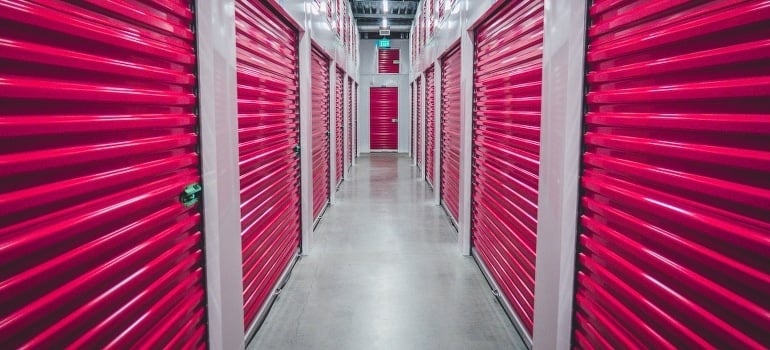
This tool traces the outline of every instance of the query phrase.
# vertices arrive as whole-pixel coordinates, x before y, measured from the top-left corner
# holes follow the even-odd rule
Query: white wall
[[[369,109],[370,105],[369,96],[369,87],[374,86],[394,86],[399,88],[399,112],[398,149],[399,153],[408,153],[411,132],[410,115],[409,71],[411,64],[410,60],[409,39],[392,39],[390,47],[400,49],[400,74],[377,74],[377,40],[360,40],[360,55],[361,59],[359,68],[360,88],[360,103],[358,107],[359,116],[358,139],[358,146],[361,153],[370,153],[370,135],[369,122],[370,118]]]
[[[341,38],[337,37],[336,30],[332,28],[331,24],[328,19],[327,12],[331,10],[325,7],[326,1],[321,2],[322,6],[319,8],[313,0],[272,0],[276,4],[296,21],[302,25],[305,32],[309,34],[312,41],[316,44],[338,65],[350,76],[358,82],[358,65],[360,61],[353,58],[357,54],[349,55]],[[358,30],[354,21],[351,27],[353,38],[359,38]],[[348,12],[352,17],[351,7],[349,4],[348,8]]]

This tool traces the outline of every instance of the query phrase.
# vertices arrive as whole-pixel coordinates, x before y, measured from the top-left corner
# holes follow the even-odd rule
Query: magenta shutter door
[[[76,3],[15,1],[0,3],[0,153],[0,317],[0,342],[3,348],[77,349],[110,348],[206,348],[206,320],[200,203],[185,206],[179,199],[187,185],[200,183],[196,108],[193,15],[187,2],[124,5],[120,2],[86,1]]]
[[[394,87],[370,87],[370,141],[372,150],[398,150],[398,88]]]
[[[392,73],[396,74],[400,73],[400,49],[378,48],[378,73]]]
[[[294,149],[299,143],[297,35],[295,30],[278,17],[262,2],[237,0],[236,8],[238,119],[243,275],[244,318],[247,329],[253,324],[258,313],[268,300],[282,273],[291,261],[299,246],[300,232],[299,157]]]
[[[416,158],[416,146],[414,138],[414,135],[416,131],[416,103],[415,84],[413,81],[410,85],[410,120],[411,118],[410,124],[413,131],[414,132],[410,132],[410,145],[412,152],[412,156]]]
[[[581,203],[583,209],[578,240],[574,339],[576,348],[733,349],[770,348],[770,133],[770,1],[661,2],[598,2],[590,8],[588,67]]]
[[[434,73],[435,69],[432,65],[425,73],[426,81],[426,116],[425,129],[426,159],[425,161],[426,167],[425,171],[426,175],[426,179],[432,187],[434,183],[434,156],[435,120],[435,90]]]
[[[422,106],[422,95],[421,90],[422,86],[421,77],[416,80],[417,91],[416,92],[416,119],[417,117],[416,126],[417,124],[416,131],[417,131],[416,138],[416,164],[418,168],[423,168],[422,159],[422,117],[423,113]]]
[[[522,1],[506,6],[480,25],[476,32],[477,44],[475,53],[476,71],[474,82],[475,103],[473,139],[474,148],[473,155],[472,242],[480,257],[487,267],[527,333],[532,336],[533,322],[535,259],[540,138],[543,24],[544,12],[543,1]]]
[[[358,155],[358,121],[359,115],[358,111],[359,105],[359,84],[356,82],[354,92],[355,96],[354,97],[354,105],[355,103],[354,112],[355,113],[354,130],[355,139],[354,146],[354,156],[357,157]]]
[[[330,81],[329,62],[325,55],[314,47],[312,51],[311,75],[312,79],[311,85],[313,102],[312,107],[312,162],[313,184],[313,214],[314,220],[318,220],[329,201],[330,161],[330,139],[329,135],[330,125]]]
[[[353,147],[352,143],[353,135],[353,90],[352,92],[353,84],[353,80],[349,77],[347,88],[347,112],[348,121],[347,134],[347,142],[346,140],[347,148],[347,152],[348,168],[352,167],[353,151]]]
[[[459,211],[459,165],[460,143],[460,82],[461,58],[459,46],[449,51],[442,61],[442,93],[441,124],[441,175],[440,198],[456,223]]]
[[[336,106],[335,121],[336,135],[335,133],[336,147],[336,169],[335,173],[336,185],[339,186],[343,180],[344,162],[344,91],[344,72],[338,67],[336,70],[336,97],[335,102]]]

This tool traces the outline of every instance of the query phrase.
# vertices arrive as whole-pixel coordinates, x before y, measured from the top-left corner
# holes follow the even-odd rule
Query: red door
[[[426,81],[426,99],[425,103],[426,107],[425,136],[425,142],[426,148],[425,152],[426,156],[425,162],[426,166],[425,172],[427,181],[432,187],[434,182],[434,156],[435,120],[435,97],[434,68],[432,65],[425,73]]]
[[[0,342],[3,348],[206,348],[206,317],[200,206],[197,199],[200,179],[197,130],[194,33],[190,30],[194,17],[188,2],[125,5],[121,3],[92,1],[87,4],[60,2],[0,2],[0,123],[0,295]]]
[[[384,150],[397,151],[398,147],[398,87],[370,87],[370,141],[372,150]]]
[[[574,340],[576,348],[679,348],[758,349],[770,346],[770,138],[770,1],[716,1],[681,4],[677,2],[598,2],[590,8],[591,26],[588,31],[587,86],[581,202],[576,283]]]
[[[320,51],[313,46],[312,53],[311,73],[312,79],[311,85],[313,102],[312,107],[312,154],[313,192],[313,212],[314,220],[318,220],[329,202],[330,162],[330,91],[329,59]]]
[[[347,121],[348,119],[346,136],[347,152],[348,168],[352,167],[353,153],[353,147],[352,143],[353,135],[353,92],[352,90],[353,86],[353,82],[352,78],[349,78],[347,88]]]
[[[299,247],[300,233],[299,156],[295,149],[299,144],[297,33],[295,29],[288,25],[261,2],[238,0],[236,4],[236,19],[238,118],[243,276],[244,319],[247,330],[251,329],[257,315],[267,302],[283,271],[290,263]]]
[[[337,66],[336,73],[336,87],[335,85],[336,94],[335,103],[336,107],[335,120],[335,128],[336,132],[335,136],[336,144],[335,151],[336,166],[335,173],[336,185],[339,186],[343,180],[344,164],[344,81],[345,73]]]
[[[410,145],[412,152],[412,156],[416,158],[416,146],[414,138],[416,131],[416,101],[415,88],[415,84],[413,81],[410,85],[410,123],[412,130],[410,133]]]
[[[422,125],[422,117],[423,113],[422,106],[422,87],[421,78],[416,79],[416,119],[417,117],[416,126],[416,164],[418,168],[423,168],[422,159],[422,142],[422,132],[423,134]]]
[[[354,95],[353,100],[354,106],[353,111],[354,115],[353,136],[353,151],[354,157],[358,157],[358,151],[357,153],[358,147],[358,112],[359,100],[358,95],[359,87],[358,83],[355,84],[353,92]]]
[[[460,144],[460,82],[461,58],[459,46],[449,51],[442,61],[442,92],[441,131],[441,181],[440,196],[442,202],[456,224],[459,211],[459,166]]]
[[[396,74],[400,73],[400,49],[378,48],[378,73],[389,73]]]
[[[542,55],[544,7],[543,1],[529,1],[512,3],[481,24],[476,33],[477,43],[475,54],[476,69],[475,82],[475,106],[473,140],[474,144],[472,178],[473,189],[472,208],[472,241],[480,258],[484,262],[527,333],[532,335],[534,301],[535,251],[536,246],[540,124],[541,114]]]

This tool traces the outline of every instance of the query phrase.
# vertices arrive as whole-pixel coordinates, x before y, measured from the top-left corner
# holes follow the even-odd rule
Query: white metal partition
[[[571,349],[573,287],[576,231],[578,209],[578,196],[582,119],[586,16],[586,0],[563,2],[565,1],[546,0],[544,51],[543,56],[543,71],[539,200],[535,280],[535,303],[533,349]]]
[[[235,25],[234,0],[213,0],[198,3],[196,10],[196,30],[198,50],[202,174],[205,200],[203,209],[205,219],[204,224],[209,348],[217,350],[244,348],[244,320],[243,313],[241,244],[237,118]]]
[[[302,255],[310,254],[313,240],[313,224],[314,220],[313,207],[312,146],[312,104],[311,63],[312,41],[310,33],[305,31],[299,34],[299,76],[300,82],[299,86],[300,132],[300,161],[301,195],[301,212],[302,228],[301,251]],[[308,21],[306,17],[302,23],[306,29]]]
[[[435,114],[434,119],[435,124],[434,129],[434,151],[434,170],[433,168],[434,175],[433,184],[434,204],[438,206],[441,205],[441,168],[442,164],[440,155],[441,151],[441,141],[440,143],[441,132],[442,88],[443,90],[441,77],[442,67],[441,60],[436,60],[434,63],[435,70],[434,79],[434,91],[435,105],[434,110]]]

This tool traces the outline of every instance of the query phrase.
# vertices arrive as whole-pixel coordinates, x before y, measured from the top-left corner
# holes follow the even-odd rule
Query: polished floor
[[[460,255],[456,242],[456,232],[450,225],[441,208],[431,204],[432,193],[424,181],[420,181],[409,157],[392,154],[374,154],[361,157],[351,172],[352,178],[344,182],[337,194],[337,204],[329,208],[316,229],[313,250],[297,263],[290,278],[261,328],[250,344],[248,349],[396,349],[400,350],[417,349],[525,349],[472,258]]]

